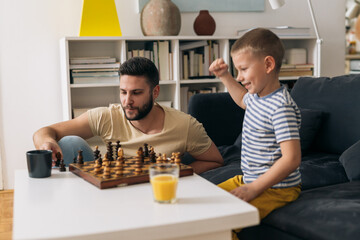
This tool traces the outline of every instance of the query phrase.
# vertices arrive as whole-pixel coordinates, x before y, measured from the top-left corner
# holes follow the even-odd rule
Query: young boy
[[[300,185],[301,181],[299,169],[301,157],[299,130],[301,118],[299,109],[285,88],[281,86],[278,77],[284,53],[284,48],[279,38],[273,33],[266,29],[258,28],[248,32],[234,43],[231,50],[231,55],[235,66],[238,71],[237,82],[228,71],[228,65],[221,59],[215,60],[209,68],[225,85],[236,104],[246,110],[243,123],[242,138],[241,168],[244,173],[219,184],[220,187],[255,206],[259,211],[261,220],[272,211],[297,199],[300,192]]]

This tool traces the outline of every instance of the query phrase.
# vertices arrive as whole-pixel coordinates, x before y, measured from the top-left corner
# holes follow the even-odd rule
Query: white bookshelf
[[[208,36],[165,36],[163,37],[65,37],[60,40],[62,85],[63,107],[63,119],[68,120],[72,118],[72,109],[77,108],[92,108],[102,106],[107,106],[111,103],[119,103],[119,85],[115,83],[71,84],[69,59],[75,57],[91,57],[106,56],[115,57],[121,64],[127,60],[127,51],[134,46],[144,46],[149,43],[156,41],[169,41],[169,48],[172,54],[172,59],[173,65],[172,69],[173,75],[172,79],[165,79],[160,81],[160,92],[159,101],[171,101],[174,108],[180,110],[182,100],[181,91],[181,87],[187,87],[190,89],[200,89],[206,87],[216,87],[217,91],[221,92],[226,90],[220,80],[211,78],[205,79],[181,79],[181,56],[180,45],[192,41],[207,40],[216,41],[219,45],[219,56],[223,58],[226,63],[230,63],[230,49],[232,44],[239,36],[224,37]],[[314,74],[319,67],[315,65],[317,61],[316,37],[289,37],[287,38],[282,38],[285,48],[307,48],[307,61],[314,64]],[[298,77],[283,77],[279,80],[296,80]]]

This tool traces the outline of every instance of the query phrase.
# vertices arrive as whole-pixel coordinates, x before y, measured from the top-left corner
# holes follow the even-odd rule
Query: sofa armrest
[[[217,146],[228,145],[232,145],[242,130],[242,124],[245,111],[235,104],[228,93],[210,93],[208,94],[197,94],[191,97],[189,101],[188,113],[194,117],[200,122],[202,123],[207,133]]]

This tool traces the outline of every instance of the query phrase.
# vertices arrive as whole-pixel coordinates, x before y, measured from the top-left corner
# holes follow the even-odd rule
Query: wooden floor
[[[0,239],[3,240],[8,240],[12,239],[12,234],[13,214],[13,200],[14,194],[13,190],[6,190],[4,191],[0,191]]]

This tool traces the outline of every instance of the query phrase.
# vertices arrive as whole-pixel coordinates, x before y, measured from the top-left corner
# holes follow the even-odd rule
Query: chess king
[[[72,163],[79,149],[83,150],[84,161],[94,161],[93,151],[84,139],[99,136],[106,142],[120,140],[125,156],[135,156],[137,149],[145,143],[149,143],[159,153],[165,153],[168,157],[173,152],[179,152],[182,156],[186,151],[196,160],[191,165],[197,174],[223,165],[223,159],[215,145],[206,133],[201,123],[189,115],[177,110],[157,104],[156,100],[160,93],[159,78],[158,70],[152,62],[146,58],[134,57],[123,63],[120,68],[120,104],[111,104],[107,107],[99,107],[90,110],[76,118],[44,127],[34,133],[33,139],[36,149],[43,149],[52,150],[54,161],[56,152],[61,152],[66,164]]]

